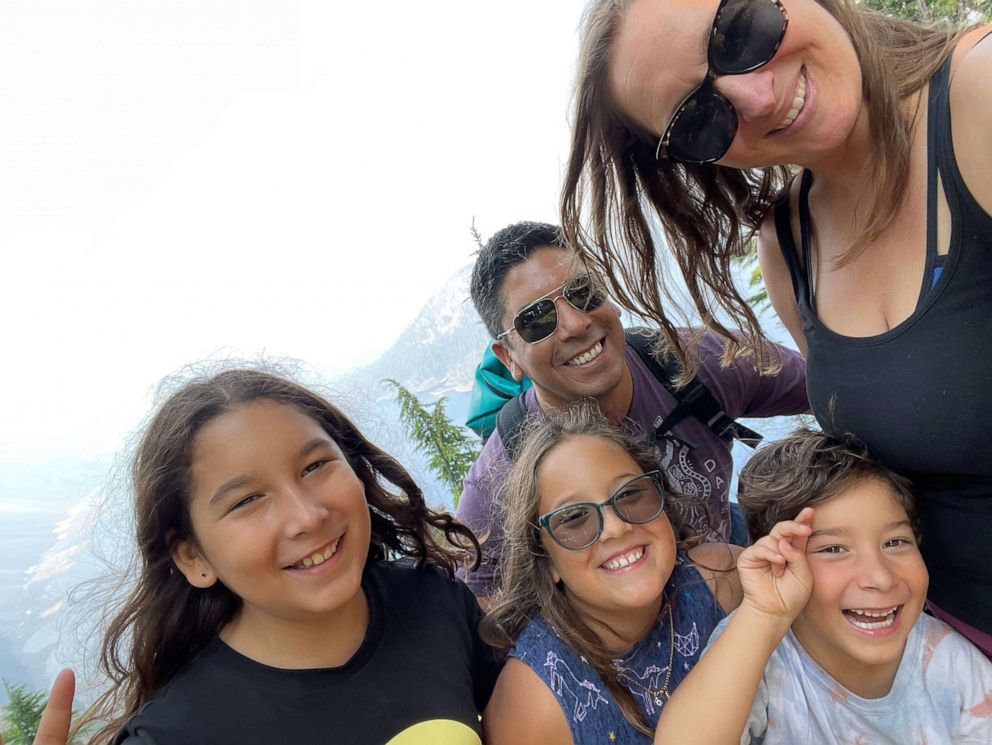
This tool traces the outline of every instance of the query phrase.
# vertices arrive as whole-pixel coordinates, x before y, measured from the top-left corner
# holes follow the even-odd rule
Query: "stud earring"
[[[208,576],[206,572],[201,572],[201,578],[207,578],[207,576]]]

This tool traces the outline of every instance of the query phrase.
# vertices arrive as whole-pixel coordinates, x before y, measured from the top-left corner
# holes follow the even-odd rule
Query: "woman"
[[[293,743],[426,741],[455,745],[481,744],[479,714],[487,702],[498,671],[494,654],[476,634],[481,611],[468,589],[452,577],[456,560],[478,545],[470,532],[447,515],[431,511],[405,469],[373,444],[330,402],[291,381],[255,370],[235,370],[191,381],[164,402],[143,434],[133,465],[139,572],[105,636],[101,661],[112,685],[88,714],[101,722],[89,742],[137,744],[283,742]],[[37,743],[65,743],[72,677],[64,674],[58,680]]]
[[[992,459],[986,457],[985,419],[992,415],[992,288],[992,151],[987,146],[992,107],[985,82],[992,72],[992,41],[983,41],[987,28],[934,29],[875,14],[845,0],[596,0],[588,15],[579,72],[573,149],[563,196],[564,228],[603,264],[623,301],[661,321],[674,348],[677,342],[656,285],[640,278],[654,277],[662,263],[648,224],[657,215],[699,312],[719,331],[718,308],[758,338],[756,318],[733,286],[731,260],[745,254],[752,234],[760,228],[758,253],[771,303],[807,357],[810,404],[824,429],[853,431],[888,465],[916,482],[934,611],[992,653],[992,563],[987,559],[989,540],[960,541],[962,534],[992,535]],[[805,169],[793,183],[786,165]]]
[[[667,492],[654,455],[636,440],[622,435],[593,407],[581,405],[532,422],[508,482],[506,543],[501,588],[483,625],[484,639],[508,651],[509,658],[483,718],[487,745],[539,743],[554,745],[613,742],[648,743],[663,705],[696,660],[714,626],[739,602],[740,590],[733,567],[737,551],[723,544],[699,544],[685,534],[678,516],[680,500]]]

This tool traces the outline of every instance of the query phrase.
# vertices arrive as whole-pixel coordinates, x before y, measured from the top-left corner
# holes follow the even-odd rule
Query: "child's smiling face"
[[[569,550],[561,547],[542,530],[541,540],[550,560],[554,579],[563,583],[573,604],[584,616],[607,625],[620,634],[634,628],[642,631],[657,619],[665,588],[676,561],[676,544],[672,526],[663,512],[647,523],[635,524],[621,520],[612,507],[602,510],[603,529],[596,541],[585,549]],[[539,467],[540,515],[575,502],[601,503],[644,471],[619,444],[595,437],[572,436],[558,444],[546,454]],[[627,635],[629,643],[641,637]]]
[[[791,628],[810,656],[834,678],[853,693],[870,699],[886,695],[891,686],[909,633],[923,609],[929,578],[906,511],[894,496],[890,486],[877,479],[863,479],[824,502],[817,504],[806,554],[813,574],[813,592],[807,605]]]
[[[363,485],[338,445],[316,420],[292,405],[260,399],[221,413],[202,427],[194,442],[191,468],[193,484],[190,514],[196,540],[182,541],[175,553],[178,566],[193,586],[205,588],[221,581],[244,602],[238,620],[243,628],[273,628],[276,623],[359,613],[365,602],[360,583],[370,543],[370,518]]]

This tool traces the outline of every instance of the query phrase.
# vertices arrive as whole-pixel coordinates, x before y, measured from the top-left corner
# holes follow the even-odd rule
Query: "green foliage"
[[[431,406],[424,405],[415,395],[394,379],[383,381],[395,390],[400,407],[400,418],[418,449],[428,457],[428,465],[441,482],[447,486],[453,498],[455,508],[462,489],[463,481],[469,469],[478,457],[480,450],[477,439],[462,427],[452,422],[447,416],[444,409],[445,398],[441,397]]]
[[[757,260],[756,241],[752,240],[748,248],[748,252],[744,255],[735,259],[734,263],[743,269],[748,279],[748,289],[750,293],[745,298],[756,312],[771,306]]]
[[[11,684],[4,678],[2,682],[8,699],[8,704],[0,709],[0,729],[4,745],[32,745],[44,710],[47,704],[45,692],[30,692],[25,684]],[[82,745],[90,728],[85,726],[68,740],[68,745]],[[73,709],[73,720],[78,715]]]
[[[916,22],[931,23],[946,20],[956,24],[981,21],[992,13],[992,0],[976,0],[961,2],[957,0],[864,0],[864,6]]]
[[[763,279],[760,268],[756,260],[752,259],[753,263],[749,277],[749,288],[754,291],[748,296],[747,300],[749,304],[758,309],[769,306],[770,302],[768,298],[767,291],[763,283]]]
[[[30,692],[24,684],[11,684],[3,679],[3,684],[9,703],[3,707],[3,740],[6,745],[32,745],[46,702],[46,698],[44,692]]]
[[[479,251],[484,247],[484,243],[482,236],[475,223],[474,215],[471,221],[470,231],[473,241]]]

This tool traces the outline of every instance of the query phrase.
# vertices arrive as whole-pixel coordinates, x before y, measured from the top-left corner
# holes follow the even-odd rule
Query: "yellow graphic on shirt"
[[[386,745],[482,745],[479,735],[470,727],[460,722],[449,720],[432,720],[418,723],[406,729],[389,740]]]

